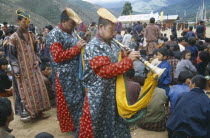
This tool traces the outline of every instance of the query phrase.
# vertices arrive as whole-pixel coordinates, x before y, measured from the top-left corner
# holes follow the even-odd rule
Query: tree
[[[128,15],[132,14],[133,10],[132,12],[132,7],[131,3],[127,1],[127,3],[126,1],[123,7],[123,10],[121,14],[122,15]]]

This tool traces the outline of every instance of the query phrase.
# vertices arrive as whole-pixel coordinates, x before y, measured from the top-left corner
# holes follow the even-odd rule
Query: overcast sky
[[[115,2],[126,1],[124,0],[82,0],[85,1],[93,3],[97,3],[95,2],[100,3],[104,3]],[[129,1],[133,1],[131,0],[126,0]]]

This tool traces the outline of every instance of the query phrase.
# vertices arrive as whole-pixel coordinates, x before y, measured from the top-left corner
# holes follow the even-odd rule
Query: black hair
[[[151,18],[150,19],[150,23],[155,23],[155,18],[153,17]]]
[[[4,97],[1,97],[0,100],[0,127],[4,127],[6,124],[8,117],[12,114],[12,110],[11,101]]]
[[[185,56],[187,53],[191,53],[191,51],[187,50],[183,50],[185,51],[182,51],[181,55],[181,59],[185,59]]]
[[[191,32],[193,29],[193,27],[191,26],[189,28]]]
[[[206,51],[202,51],[199,55],[199,56],[201,60],[201,61],[205,62],[209,62],[210,60],[209,61],[210,56],[208,52]]]
[[[156,49],[153,51],[153,55],[157,55],[158,49]]]
[[[7,22],[3,22],[3,25],[7,25],[8,23]]]
[[[46,71],[44,70],[48,67],[50,67],[52,66],[48,63],[41,64],[41,68],[40,66],[41,71]]]
[[[188,79],[192,79],[193,77],[193,73],[189,71],[181,71],[178,77],[177,83],[179,84],[186,83],[184,82]]]
[[[210,38],[205,38],[205,42],[209,43],[210,42]]]
[[[17,17],[18,22],[19,21],[20,21],[25,17],[18,15]]]
[[[165,48],[170,49],[170,46],[166,44],[163,44],[162,47]]]
[[[145,49],[141,49],[140,51],[140,55],[147,55],[146,52],[146,50]]]
[[[180,48],[178,44],[175,44],[173,48],[173,51],[180,51]]]
[[[52,25],[48,25],[44,27],[51,31],[53,28],[53,26]]]
[[[183,37],[178,37],[178,42],[181,42],[185,39]]]
[[[204,23],[204,21],[200,21],[200,24]]]
[[[8,65],[8,60],[5,58],[1,58],[0,61],[0,66],[3,65]]]
[[[170,35],[170,40],[174,41],[175,39],[176,38],[172,35]]]
[[[67,22],[70,18],[69,17],[65,9],[61,14],[60,18],[60,22],[65,21]]]
[[[112,22],[101,17],[99,17],[98,23],[98,27],[102,24],[104,26],[106,26],[110,24],[114,24]]]
[[[163,56],[167,56],[168,57],[170,53],[169,54],[169,49],[168,49],[164,47],[163,47],[159,49],[158,48],[158,52],[162,54]]]
[[[199,87],[201,89],[205,89],[207,85],[207,81],[204,76],[200,75],[196,75],[196,76],[192,78],[191,82],[193,82],[191,83],[196,85],[196,87]]]
[[[132,30],[129,26],[127,29],[128,34],[129,32],[130,34]]]
[[[192,37],[191,36],[188,40],[189,45],[194,46],[196,43],[196,38]]]
[[[165,32],[164,37],[167,37],[167,34]]]
[[[125,73],[125,74],[127,78],[131,79],[134,78],[135,74],[135,70],[133,68],[129,70]]]
[[[93,21],[91,24],[91,27],[96,25],[95,21],[94,23]]]
[[[163,38],[164,42],[168,41],[168,39],[169,38],[165,37]]]
[[[42,56],[41,61],[43,64],[49,62],[50,62],[50,58],[48,57],[43,57]]]
[[[137,21],[137,24],[141,24],[140,21]]]
[[[54,138],[54,136],[48,133],[44,132],[38,134],[33,138]]]

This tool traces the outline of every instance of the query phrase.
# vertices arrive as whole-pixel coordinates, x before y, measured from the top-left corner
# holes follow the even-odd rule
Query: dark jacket
[[[7,74],[4,70],[0,68],[0,93],[5,93],[6,92],[5,89],[10,89],[12,85],[12,82],[7,75]]]

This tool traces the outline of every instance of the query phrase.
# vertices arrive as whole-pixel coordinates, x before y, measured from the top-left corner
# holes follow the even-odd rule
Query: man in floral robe
[[[50,48],[50,55],[52,67],[52,76],[54,86],[55,84],[58,118],[59,123],[62,132],[66,132],[73,131],[78,128],[79,124],[79,118],[81,115],[82,107],[84,99],[85,93],[81,83],[79,79],[79,63],[80,51],[86,44],[84,40],[78,41],[77,37],[73,31],[76,26],[76,24],[80,24],[82,22],[75,12],[69,8],[66,8],[61,15],[61,19],[60,24],[51,31],[48,35],[46,42],[47,47]]]
[[[117,111],[116,102],[116,76],[124,73],[133,67],[133,61],[139,57],[139,52],[131,52],[128,57],[123,57],[122,61],[118,62],[118,53],[120,50],[119,46],[115,43],[112,39],[114,35],[114,30],[115,24],[117,20],[110,12],[103,8],[98,10],[99,18],[98,28],[99,30],[97,35],[86,45],[84,57],[85,59],[85,68],[84,75],[83,79],[85,86],[88,90],[86,94],[85,100],[83,108],[83,114],[80,120],[80,125],[79,138],[105,138],[103,137],[112,138],[116,137],[119,138],[127,138],[131,137],[128,125],[124,121],[119,115]]]

